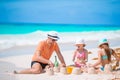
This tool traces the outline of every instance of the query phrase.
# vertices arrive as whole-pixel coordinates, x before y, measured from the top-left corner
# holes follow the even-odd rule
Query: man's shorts
[[[37,61],[32,61],[31,64],[31,69],[33,65],[33,64],[38,63],[42,66],[42,70],[43,69],[49,64],[45,64]]]

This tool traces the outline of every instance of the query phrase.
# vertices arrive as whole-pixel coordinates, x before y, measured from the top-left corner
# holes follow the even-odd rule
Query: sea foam
[[[27,34],[4,34],[2,35],[1,33],[0,38],[0,50],[5,49],[16,46],[21,46],[32,45],[36,45],[40,42],[39,41],[43,40],[47,38],[47,35],[48,31],[37,31]],[[59,34],[58,34],[60,38],[58,41],[58,43],[74,42],[78,39],[82,38],[86,40],[84,41],[96,40],[100,40],[98,39],[104,38],[111,39],[120,38],[120,30],[115,30],[113,31],[99,31],[83,32],[59,32]]]

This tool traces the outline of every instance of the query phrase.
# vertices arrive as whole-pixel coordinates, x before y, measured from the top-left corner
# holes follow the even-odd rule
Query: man
[[[37,74],[41,73],[46,66],[49,65],[51,67],[55,66],[54,65],[53,62],[49,60],[53,52],[55,51],[62,65],[62,66],[66,66],[64,59],[60,51],[58,44],[56,42],[59,38],[57,32],[53,31],[52,31],[46,35],[48,36],[46,37],[49,37],[45,40],[40,42],[32,58],[31,67],[30,69],[23,70],[19,72],[15,71],[14,72],[14,73],[19,74]]]

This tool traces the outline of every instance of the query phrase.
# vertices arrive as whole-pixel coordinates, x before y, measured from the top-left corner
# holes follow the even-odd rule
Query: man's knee
[[[39,74],[43,71],[39,70],[33,70],[32,73],[35,74]]]
[[[35,63],[32,67],[32,73],[35,74],[40,74],[42,71],[42,67],[39,63]]]

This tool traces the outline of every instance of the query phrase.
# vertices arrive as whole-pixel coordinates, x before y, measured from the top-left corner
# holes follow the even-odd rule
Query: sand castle
[[[53,75],[54,75],[54,73],[53,68],[46,68],[46,74],[50,76]]]

